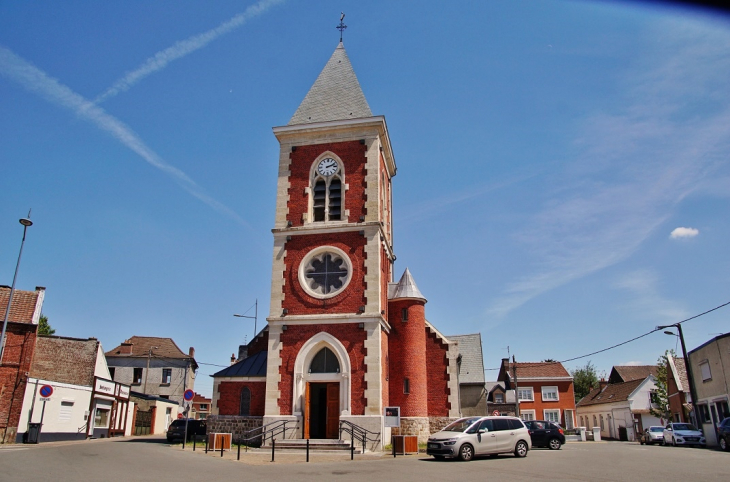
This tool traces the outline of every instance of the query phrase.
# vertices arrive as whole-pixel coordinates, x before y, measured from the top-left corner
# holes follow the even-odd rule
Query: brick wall
[[[20,323],[7,323],[6,342],[2,363],[0,367],[0,443],[15,443],[17,432],[27,381],[26,372],[29,374],[35,346],[37,325]]]
[[[219,415],[239,416],[241,391],[247,386],[251,392],[250,416],[263,416],[265,409],[266,381],[256,382],[247,381],[243,382],[223,381],[218,386],[219,398],[217,402],[217,406]]]
[[[268,350],[268,333],[269,335],[268,329],[262,331],[260,335],[258,336],[248,344],[248,349],[247,356],[252,356],[260,352]]]
[[[94,381],[94,375],[99,342],[95,339],[89,339],[85,340],[41,335],[37,337],[35,352],[30,373],[31,377],[82,386],[92,386]]]
[[[349,222],[354,223],[359,222],[360,215],[365,215],[366,188],[365,177],[366,153],[367,147],[357,140],[344,142],[319,144],[307,146],[299,146],[290,155],[290,174],[289,200],[287,204],[288,212],[287,219],[294,227],[303,225],[303,214],[308,212],[309,206],[309,195],[303,190],[310,185],[310,175],[312,164],[319,155],[326,151],[331,151],[341,158],[344,165],[344,183],[349,184],[349,189],[343,192],[345,202],[344,209],[349,210]]]
[[[423,301],[409,300],[395,301],[389,303],[390,322],[392,331],[389,337],[390,387],[389,401],[394,406],[401,406],[401,417],[425,417],[428,413],[428,383],[426,367],[425,307]],[[404,394],[404,378],[409,378],[410,394]],[[402,321],[402,308],[408,309],[408,321]]]
[[[241,440],[246,436],[252,436],[257,433],[249,434],[246,433],[263,425],[263,417],[230,415],[210,415],[206,420],[206,427],[207,433],[232,433],[233,443],[241,442],[247,443]],[[247,442],[249,445],[260,446],[260,438]]]
[[[283,289],[284,293],[282,308],[287,309],[290,315],[333,313],[358,313],[360,306],[368,304],[365,295],[365,247],[367,239],[356,231],[347,232],[294,236],[286,244],[285,274],[283,273],[285,280]],[[299,266],[304,257],[314,248],[324,245],[335,246],[345,252],[350,259],[353,271],[351,280],[347,288],[341,293],[334,297],[323,300],[317,299],[307,294],[299,284],[298,275]]]
[[[291,325],[280,335],[281,349],[280,381],[279,385],[280,395],[278,403],[282,415],[292,415],[293,379],[295,360],[303,344],[313,336],[321,332],[326,332],[337,338],[347,350],[352,371],[350,376],[351,392],[351,415],[364,415],[364,410],[367,403],[364,392],[366,388],[364,377],[366,367],[364,361],[367,351],[364,345],[367,334],[366,330],[361,329],[354,323],[346,324],[308,325]]]
[[[383,407],[390,406],[389,399],[389,374],[390,360],[388,348],[389,348],[389,341],[388,343],[389,335],[383,331],[381,333],[381,366],[382,374],[381,378],[382,394],[382,403]]]
[[[428,395],[428,416],[447,417],[451,406],[448,400],[450,392],[448,385],[449,377],[448,370],[448,360],[447,356],[448,346],[439,339],[436,334],[425,328],[426,344],[426,364]]]
[[[519,370],[518,368],[517,379],[517,384],[518,388],[532,387],[534,402],[520,401],[520,410],[535,410],[535,418],[538,420],[544,420],[544,409],[560,409],[561,424],[565,427],[565,410],[575,410],[575,399],[572,381],[549,381],[539,382],[519,379]],[[558,401],[542,401],[542,386],[558,386]]]

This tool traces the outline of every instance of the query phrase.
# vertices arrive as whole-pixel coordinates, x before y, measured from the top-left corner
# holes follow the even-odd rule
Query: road
[[[704,449],[646,446],[622,442],[600,442],[568,443],[560,451],[533,449],[524,460],[509,456],[479,459],[466,463],[455,461],[437,462],[424,455],[393,458],[389,456],[356,455],[353,463],[347,455],[312,454],[310,463],[304,463],[304,454],[277,454],[275,463],[270,461],[270,453],[243,453],[241,462],[235,461],[235,454],[205,454],[199,449],[193,454],[191,447],[169,446],[163,440],[149,437],[32,445],[0,446],[0,481],[70,481],[94,479],[100,480],[171,481],[220,480],[281,480],[290,477],[298,481],[319,481],[346,476],[348,481],[392,480],[397,482],[435,480],[469,480],[484,479],[510,481],[556,480],[565,481],[604,481],[637,480],[647,481],[688,480],[728,480],[730,453]]]

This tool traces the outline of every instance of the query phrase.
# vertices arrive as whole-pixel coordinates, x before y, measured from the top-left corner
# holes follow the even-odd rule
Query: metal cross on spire
[[[341,12],[340,24],[336,27],[339,31],[340,29],[340,42],[342,42],[342,36],[344,29],[348,28],[347,27],[343,22],[345,16],[344,12]]]

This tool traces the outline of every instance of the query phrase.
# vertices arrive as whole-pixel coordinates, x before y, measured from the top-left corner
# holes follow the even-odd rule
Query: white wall
[[[33,409],[31,422],[41,422],[41,416],[43,413],[43,424],[41,430],[41,441],[80,439],[86,438],[86,416],[88,412],[92,392],[91,387],[86,387],[29,378],[26,390],[17,433],[26,432],[32,405]],[[49,401],[45,402],[45,412],[43,408],[44,404],[39,393],[40,389],[45,384],[52,385],[53,393]],[[33,407],[34,397],[36,402]]]

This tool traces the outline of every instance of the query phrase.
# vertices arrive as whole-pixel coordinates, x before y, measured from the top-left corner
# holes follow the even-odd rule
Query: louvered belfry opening
[[[329,192],[329,220],[341,220],[341,181],[337,178],[335,178],[330,181]]]
[[[326,194],[327,194],[325,181],[322,178],[316,181],[313,192],[313,213],[315,222],[320,221],[325,221]]]

